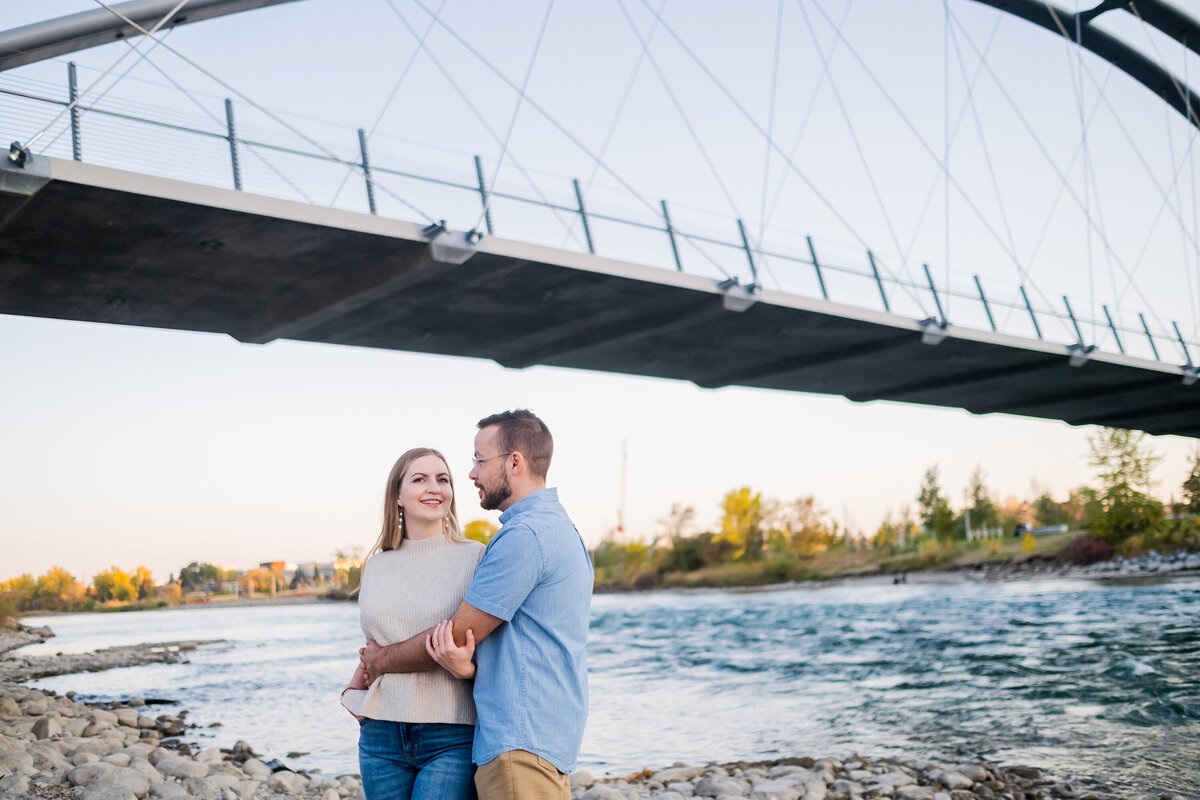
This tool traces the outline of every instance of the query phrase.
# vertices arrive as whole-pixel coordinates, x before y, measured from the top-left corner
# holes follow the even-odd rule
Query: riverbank
[[[186,714],[152,716],[146,700],[138,698],[99,704],[82,703],[69,692],[63,695],[22,686],[20,678],[0,680],[0,798],[76,798],[80,800],[123,800],[197,798],[208,800],[244,800],[289,797],[325,800],[350,800],[363,797],[358,775],[325,776],[316,771],[291,770],[279,759],[257,754],[245,741],[228,748],[202,747],[195,742]],[[751,800],[842,800],[886,798],[897,800],[1101,800],[1139,796],[1113,793],[1102,785],[1050,777],[1033,768],[982,763],[939,764],[855,757],[851,758],[792,758],[767,762],[646,769],[627,777],[597,779],[583,771],[572,776],[572,800],[682,800],[689,797],[745,797]],[[146,663],[165,657],[185,661],[188,646],[153,644],[78,655],[23,657],[10,653],[0,663],[32,660],[52,674]],[[0,646],[14,637],[0,635]],[[105,654],[120,650],[119,659]]]
[[[874,551],[842,551],[821,554],[798,565],[794,559],[735,562],[688,572],[677,572],[654,575],[645,574],[634,580],[597,580],[596,593],[673,589],[753,589],[793,585],[825,585],[863,579],[942,583],[958,581],[1002,582],[1054,578],[1130,578],[1178,574],[1200,575],[1200,552],[1180,551],[1163,555],[1153,551],[1138,557],[1118,557],[1087,565],[1079,565],[1063,557],[1062,551],[1071,541],[1071,534],[1048,536],[1034,553],[1020,553],[1015,543],[994,551],[981,548],[970,548],[942,558],[924,561],[910,557],[886,556]]]

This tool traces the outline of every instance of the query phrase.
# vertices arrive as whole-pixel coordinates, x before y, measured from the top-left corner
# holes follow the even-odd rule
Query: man
[[[587,679],[585,653],[594,572],[585,545],[546,480],[554,444],[547,426],[528,409],[491,415],[479,421],[470,476],[478,491],[483,509],[501,509],[501,527],[488,544],[466,597],[451,620],[456,644],[463,647],[472,632],[478,671],[474,689],[477,717],[472,759],[478,766],[475,781],[481,800],[570,799],[569,775],[575,768],[587,710]],[[426,637],[431,631],[383,648],[371,641],[363,651],[363,664],[371,681],[384,673],[425,671],[437,667],[426,646]]]

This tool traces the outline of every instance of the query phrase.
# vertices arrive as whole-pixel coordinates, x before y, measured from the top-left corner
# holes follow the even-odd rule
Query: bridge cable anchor
[[[723,305],[726,311],[744,312],[760,300],[758,296],[759,288],[756,282],[743,286],[738,278],[734,277],[723,280],[717,283],[717,287],[723,294]]]
[[[13,141],[10,145],[8,160],[15,166],[23,169],[32,158],[31,152],[18,141]]]
[[[1096,349],[1096,345],[1083,345],[1081,342],[1068,347],[1069,359],[1069,365],[1072,367],[1081,367],[1087,363],[1091,358],[1093,353]]]
[[[948,335],[949,324],[945,319],[939,320],[933,317],[928,317],[918,322],[922,330],[921,339],[922,343],[928,345],[935,346],[941,343]]]
[[[482,238],[482,234],[474,230],[467,232],[453,232],[448,229],[445,219],[421,229],[421,234],[429,239],[429,253],[434,261],[457,266],[463,264],[478,252],[478,243]]]
[[[1187,386],[1191,386],[1197,383],[1200,378],[1200,367],[1194,366],[1189,364],[1181,367],[1183,375],[1182,380],[1183,385]]]

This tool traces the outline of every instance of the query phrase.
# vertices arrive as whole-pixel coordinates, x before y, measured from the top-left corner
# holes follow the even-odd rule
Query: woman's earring
[[[443,519],[444,525],[444,530],[447,535],[449,535],[451,527],[450,524],[450,515],[446,514]]]

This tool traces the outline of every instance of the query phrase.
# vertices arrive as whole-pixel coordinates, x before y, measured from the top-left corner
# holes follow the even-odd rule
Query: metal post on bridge
[[[945,315],[941,301],[927,264],[923,264],[924,271],[926,275],[929,286],[936,305],[940,322],[944,325],[949,323]]]
[[[227,122],[227,139],[230,147],[232,172],[233,176],[234,186],[235,190],[241,190],[242,186],[235,128],[233,106],[230,98],[225,98],[225,107]]]
[[[1109,310],[1106,305],[1102,305],[1102,308],[1106,317],[1110,330],[1113,335],[1120,354],[1124,355],[1125,351],[1119,334]]]
[[[878,287],[880,292],[885,312],[891,312],[890,306],[881,278],[874,256],[872,251],[868,250],[867,253],[869,261],[871,267]]]
[[[1175,331],[1185,357],[1187,367],[1189,368],[1193,367],[1193,362],[1185,340],[1178,326],[1177,322],[1172,321],[1172,325]]]
[[[1155,360],[1161,360],[1161,359],[1152,335],[1144,317],[1143,313],[1139,312],[1139,318],[1149,341]]]
[[[1084,347],[1084,339],[1079,325],[1068,298],[1064,293],[1062,298],[1070,319],[1072,323],[1077,336],[1077,342],[1080,347]]]
[[[577,201],[578,209],[582,224],[589,253],[595,254],[595,250],[592,236],[579,183],[577,179],[572,179],[573,186]]]
[[[76,66],[75,62],[68,62],[70,121],[72,141],[72,154],[75,161],[82,161],[80,127],[80,116],[77,104],[79,99]]]
[[[751,281],[753,285],[757,286],[758,282],[757,267],[744,225],[743,220],[738,217],[737,223],[743,246],[745,252],[748,260],[751,272]]]
[[[357,131],[360,149],[360,165],[363,171],[369,211],[373,215],[377,215],[377,210],[372,177],[371,176],[369,158],[365,131],[361,127]]]
[[[479,191],[483,207],[486,230],[489,236],[494,235],[492,219],[488,199],[488,195],[482,163],[481,159],[479,155],[474,155],[474,161]]]
[[[668,211],[667,205],[665,200],[660,200],[661,207],[671,247],[677,270],[683,272],[683,266],[677,244],[675,233]]]
[[[1023,285],[1019,287],[1019,289],[1032,322],[1038,339],[1041,340],[1043,337],[1041,329],[1025,289]]]
[[[997,332],[997,327],[987,299],[980,281],[979,277],[976,273],[973,277],[982,303],[993,332]]]
[[[825,300],[829,299],[827,288],[823,278],[822,270],[815,251],[811,236],[806,236],[806,239],[810,253],[811,258],[822,295]]]

